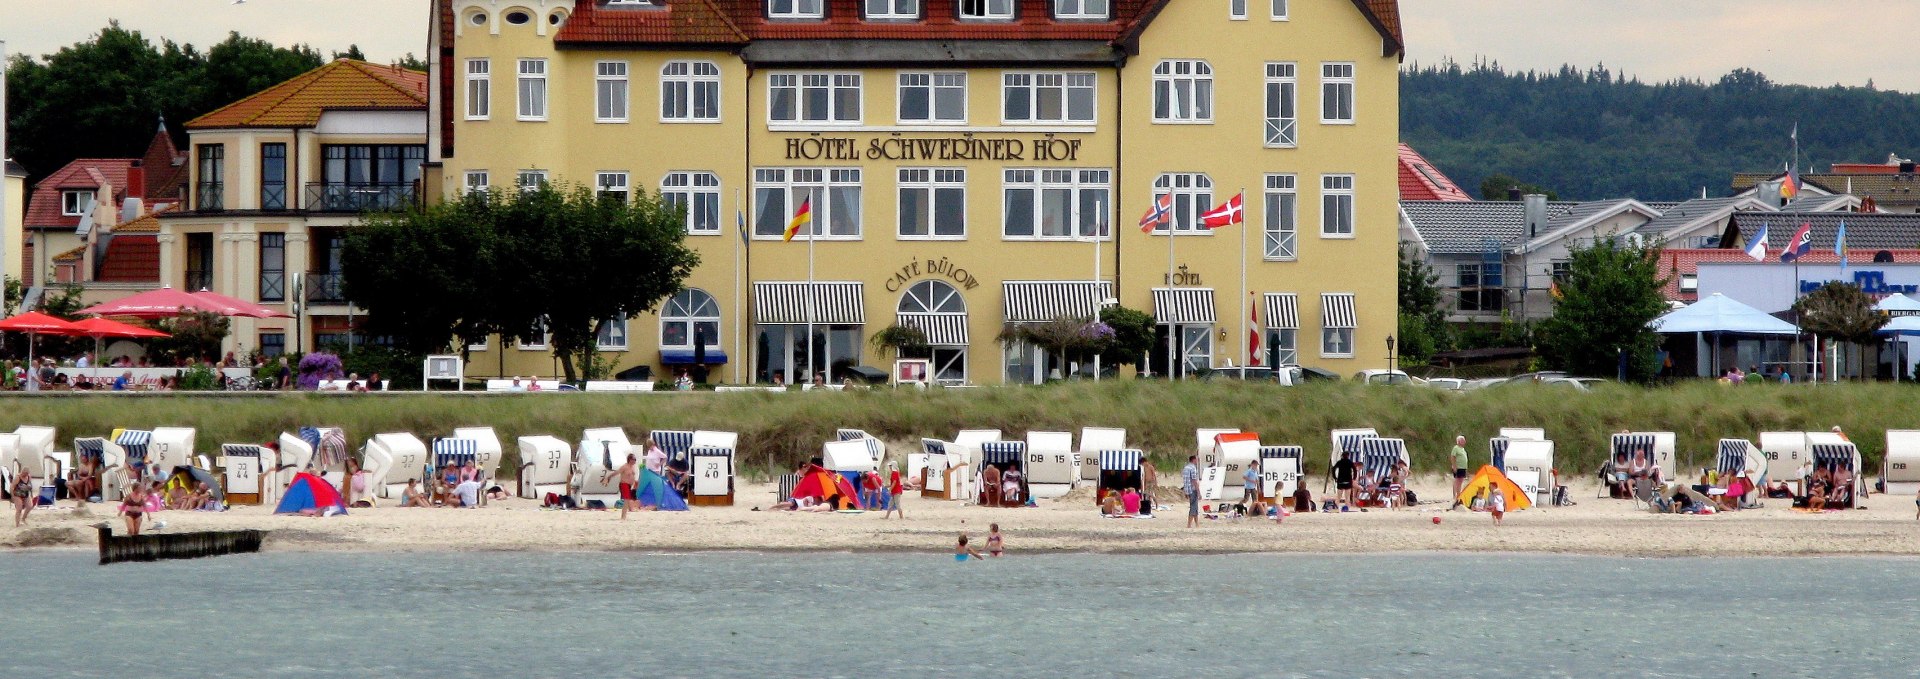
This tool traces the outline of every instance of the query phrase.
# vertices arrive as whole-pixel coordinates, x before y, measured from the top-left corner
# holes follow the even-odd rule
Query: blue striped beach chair
[[[982,444],[982,467],[992,466],[1000,470],[1002,481],[1000,487],[990,494],[999,498],[1001,506],[1017,506],[1024,503],[1027,489],[1024,468],[1026,445],[1024,441],[996,441]],[[1004,479],[1009,475],[1014,475],[1018,482],[1013,488],[1018,496],[1005,492],[1009,489]]]
[[[1392,483],[1391,477],[1395,466],[1407,459],[1402,439],[1376,438],[1362,439],[1359,443],[1361,450],[1361,473],[1372,479],[1375,486],[1375,492],[1373,498],[1362,498],[1363,504],[1369,500],[1380,506],[1397,506],[1405,489],[1399,484]]]
[[[693,446],[694,432],[683,430],[653,430],[650,434],[650,438],[667,455],[670,460],[684,460],[688,452]]]
[[[451,464],[458,466],[463,466],[468,463],[476,462],[478,447],[478,442],[472,439],[454,438],[435,438],[432,443],[433,459],[433,468],[439,468]]]
[[[1098,477],[1094,501],[1098,504],[1103,501],[1108,491],[1120,491],[1131,487],[1137,491],[1144,490],[1141,470],[1144,453],[1138,449],[1123,448],[1121,449],[1104,449],[1096,452]]]
[[[1278,462],[1291,459],[1295,475],[1294,484],[1305,475],[1304,450],[1302,446],[1274,445],[1260,447],[1258,452],[1261,465],[1261,483],[1262,497],[1270,501],[1278,497],[1290,494],[1290,489],[1283,488],[1285,484],[1280,476],[1285,465]],[[1276,464],[1269,464],[1268,460],[1274,460]]]
[[[1506,470],[1505,457],[1511,441],[1508,437],[1494,437],[1489,440],[1489,447],[1491,463],[1497,470],[1504,474]]]
[[[1812,447],[1812,459],[1816,470],[1825,469],[1834,475],[1845,474],[1849,481],[1837,489],[1837,497],[1827,501],[1827,507],[1851,508],[1856,500],[1855,493],[1860,485],[1857,466],[1858,452],[1853,443],[1814,443]]]

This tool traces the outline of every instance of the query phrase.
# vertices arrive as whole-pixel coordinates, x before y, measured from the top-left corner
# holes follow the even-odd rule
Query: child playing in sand
[[[990,523],[990,531],[987,541],[989,554],[994,557],[998,557],[1003,556],[1004,548],[1003,539],[998,527],[998,523]]]
[[[964,533],[960,533],[958,537],[958,542],[954,554],[956,561],[961,562],[967,561],[969,557],[980,561],[984,558],[979,552],[968,545],[968,536]]]

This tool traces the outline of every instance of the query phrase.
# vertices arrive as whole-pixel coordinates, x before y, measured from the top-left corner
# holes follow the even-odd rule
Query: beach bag
[[[1410,489],[1405,491],[1404,501],[1406,505],[1411,506],[1418,504],[1418,499],[1416,493]]]

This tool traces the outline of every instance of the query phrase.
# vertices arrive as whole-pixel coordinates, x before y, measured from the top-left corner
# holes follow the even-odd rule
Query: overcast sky
[[[1552,68],[1566,62],[1584,67],[1603,62],[1614,70],[1656,81],[1682,76],[1712,80],[1739,66],[1755,68],[1777,81],[1815,85],[1875,83],[1880,88],[1920,93],[1920,50],[1911,49],[1914,29],[1920,26],[1920,2],[1906,0],[1644,0],[1405,0],[1402,5],[1411,62],[1430,63],[1449,56],[1464,62],[1478,55],[1496,60],[1509,69]],[[386,61],[408,52],[424,55],[428,4],[424,0],[213,0],[0,0],[0,37],[14,53],[44,54],[86,38],[112,17],[148,35],[204,46],[221,40],[229,30],[282,43],[307,43],[327,53],[357,42],[373,61]]]

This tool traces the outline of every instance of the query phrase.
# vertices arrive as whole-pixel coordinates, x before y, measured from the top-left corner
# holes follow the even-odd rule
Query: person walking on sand
[[[19,527],[26,524],[35,500],[33,477],[24,467],[19,467],[10,491],[15,510],[14,517],[14,526]]]
[[[1352,458],[1352,452],[1344,452],[1340,460],[1333,465],[1332,474],[1335,484],[1337,501],[1342,505],[1342,509],[1353,504],[1353,493],[1356,465]]]
[[[1487,502],[1487,506],[1491,514],[1495,526],[1501,525],[1506,507],[1506,498],[1503,490],[1498,483],[1489,483],[1488,488],[1489,494]]]
[[[613,473],[617,473],[619,477],[618,487],[621,504],[621,520],[626,520],[629,512],[637,501],[637,477],[639,461],[636,454],[629,453],[626,462]],[[604,474],[601,481],[603,485],[612,474]]]
[[[1458,499],[1467,476],[1468,456],[1465,446],[1466,440],[1465,435],[1457,435],[1450,453],[1452,465],[1452,496],[1454,500],[1449,509],[1459,508],[1460,504]]]
[[[997,523],[991,523],[989,535],[987,539],[988,554],[996,558],[1003,556],[1004,552],[1004,541]]]
[[[1243,494],[1242,503],[1249,505],[1256,503],[1261,499],[1259,484],[1260,480],[1260,474],[1257,464],[1249,462],[1243,472]]]
[[[958,542],[954,554],[956,562],[964,562],[971,558],[977,560],[984,560],[984,557],[975,549],[969,546],[969,540],[967,534],[963,532],[958,535]]]
[[[901,506],[902,502],[903,490],[902,478],[896,463],[890,461],[887,466],[888,470],[888,485],[885,491],[887,495],[886,502],[886,512],[883,516],[883,520],[898,514],[900,519],[904,520],[904,513]]]
[[[125,518],[128,536],[136,536],[140,534],[142,519],[147,510],[148,498],[148,491],[145,482],[136,482],[126,491],[120,509]]]
[[[1197,465],[1197,456],[1190,455],[1187,463],[1182,471],[1182,491],[1186,494],[1189,505],[1189,511],[1186,527],[1193,528],[1199,525],[1199,511],[1200,491],[1198,486],[1199,472]]]

